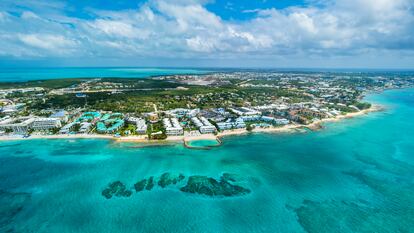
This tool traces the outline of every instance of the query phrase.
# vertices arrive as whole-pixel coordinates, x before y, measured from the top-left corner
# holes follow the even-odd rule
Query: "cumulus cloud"
[[[7,57],[36,56],[77,56],[86,57],[90,56],[111,57],[155,57],[196,58],[202,56],[213,58],[231,58],[238,59],[242,57],[267,58],[290,55],[311,56],[353,55],[362,53],[380,51],[402,51],[411,53],[414,49],[414,4],[412,0],[326,0],[318,1],[318,6],[294,7],[283,9],[254,9],[256,17],[242,21],[227,21],[209,10],[204,6],[210,1],[184,0],[150,0],[133,10],[103,11],[90,9],[89,14],[94,16],[87,18],[79,18],[65,14],[64,3],[49,5],[41,0],[42,8],[37,7],[33,1],[29,1],[31,5],[24,11],[17,15],[8,13],[12,8],[18,9],[14,3],[4,6],[5,11],[0,12],[0,31],[2,43],[14,49],[5,49],[0,54]]]

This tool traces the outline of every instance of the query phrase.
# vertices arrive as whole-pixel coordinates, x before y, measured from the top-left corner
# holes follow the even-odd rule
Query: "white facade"
[[[79,129],[79,133],[88,133],[90,130],[92,126],[92,124],[87,122],[83,122],[83,124],[82,122]]]
[[[126,119],[126,122],[130,124],[135,124],[136,126],[136,133],[141,134],[146,134],[147,130],[147,125],[145,120],[141,118],[134,117],[130,117]]]
[[[61,123],[60,119],[56,118],[37,118],[33,121],[32,126],[32,128],[35,130],[47,130],[55,128],[59,128],[61,127]]]
[[[242,118],[238,118],[234,121],[230,121],[217,123],[218,126],[220,130],[238,129],[242,128],[246,128],[246,125]]]
[[[147,131],[147,127],[146,123],[144,119],[138,119],[136,122],[136,132],[140,134],[145,134]]]
[[[283,119],[276,119],[274,120],[275,124],[280,125],[286,125],[290,123],[288,119],[281,118]]]
[[[31,128],[33,121],[34,123],[35,118],[29,117],[22,117],[24,118],[19,118],[15,119],[9,118],[0,122],[0,130],[11,130],[15,133],[20,134],[25,134]]]
[[[202,134],[213,133],[217,130],[215,126],[213,125],[204,117],[196,118],[198,117],[195,117],[191,118],[191,120],[196,126]]]
[[[176,118],[164,118],[163,120],[163,124],[166,130],[166,134],[170,136],[175,136],[184,134],[183,133],[183,129],[180,124]]]
[[[232,108],[228,109],[230,110],[236,114],[240,116],[250,116],[261,115],[261,112],[257,111],[256,110],[245,107],[241,107],[240,110]]]

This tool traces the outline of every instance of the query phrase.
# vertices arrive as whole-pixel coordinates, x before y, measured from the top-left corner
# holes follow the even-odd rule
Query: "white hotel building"
[[[205,134],[211,133],[215,133],[217,129],[215,129],[217,128],[213,125],[204,117],[196,118],[198,117],[195,117],[191,118],[191,120],[198,129],[199,129],[200,133]]]
[[[35,119],[32,124],[31,128],[35,130],[47,130],[56,128],[60,128],[62,126],[61,123],[60,119],[56,118],[35,118]]]
[[[169,136],[175,136],[182,135],[183,133],[183,129],[177,119],[178,118],[164,118],[163,120],[163,124],[166,130],[166,134]]]

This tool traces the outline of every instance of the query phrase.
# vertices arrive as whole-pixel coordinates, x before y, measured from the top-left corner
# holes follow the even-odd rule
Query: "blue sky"
[[[192,67],[238,67],[353,68],[395,68],[414,69],[414,1],[410,0],[217,0],[73,0],[69,1],[53,0],[1,0],[0,5],[0,67],[23,66],[144,66],[171,67],[177,66]]]

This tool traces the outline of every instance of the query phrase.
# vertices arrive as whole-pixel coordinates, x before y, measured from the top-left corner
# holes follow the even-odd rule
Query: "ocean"
[[[180,144],[169,144],[143,147],[139,144],[93,139],[4,141],[0,143],[0,232],[194,232],[307,232],[311,233],[336,232],[414,232],[414,123],[414,89],[388,91],[367,96],[367,100],[384,106],[386,110],[338,122],[326,123],[321,131],[301,133],[259,134],[225,137],[222,146],[206,150],[191,150]],[[212,196],[183,192],[179,189],[186,184],[185,180],[163,188],[157,185],[152,190],[134,191],[134,184],[138,181],[151,176],[157,177],[166,172],[183,175],[187,177],[197,175],[211,177],[218,180],[224,173],[232,174],[240,185],[251,190],[243,195],[229,196]],[[120,180],[132,192],[130,196],[106,198],[101,193],[109,184]]]
[[[19,82],[39,80],[45,80],[67,78],[110,78],[114,77],[121,78],[145,78],[153,76],[184,74],[202,74],[208,72],[208,71],[200,69],[190,69],[168,68],[0,68],[0,82]]]

